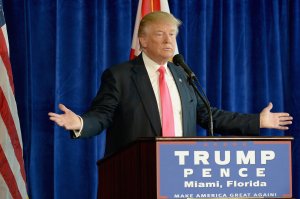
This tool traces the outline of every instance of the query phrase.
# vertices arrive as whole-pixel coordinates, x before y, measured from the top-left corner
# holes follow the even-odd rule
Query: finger
[[[263,111],[266,111],[270,112],[273,107],[273,104],[270,102],[267,107],[264,108]]]
[[[280,126],[282,124],[292,124],[292,120],[280,120],[279,122]]]
[[[57,118],[55,117],[49,117],[50,120],[56,122]]]
[[[61,117],[51,116],[50,115],[49,119],[56,122],[61,121],[62,121]]]
[[[49,111],[48,116],[53,117],[58,117],[58,118],[62,116],[59,114],[54,113],[50,112]]]
[[[293,117],[289,116],[280,116],[279,118],[281,121],[286,120],[293,120]]]
[[[288,130],[290,128],[286,126],[280,126],[277,128],[275,129],[282,130]]]
[[[292,124],[292,121],[281,121],[280,124],[280,126],[283,126]]]
[[[64,122],[63,124],[62,120],[55,117],[50,117],[49,119],[57,124],[57,125],[62,126],[63,126]]]
[[[290,117],[289,113],[281,112],[279,113],[273,113],[278,117]]]
[[[69,109],[65,106],[63,104],[59,104],[59,109],[65,113],[69,111]]]
[[[267,110],[271,111],[272,107],[273,109],[273,105],[270,101],[267,107],[266,106]]]

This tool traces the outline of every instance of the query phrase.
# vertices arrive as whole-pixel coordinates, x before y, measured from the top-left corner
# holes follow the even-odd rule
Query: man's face
[[[146,27],[145,28],[144,35],[140,37],[140,40],[143,51],[146,55],[157,63],[161,65],[165,64],[168,60],[173,57],[176,45],[176,41],[177,29],[176,25],[166,22],[157,22],[159,23],[154,23],[150,24]]]

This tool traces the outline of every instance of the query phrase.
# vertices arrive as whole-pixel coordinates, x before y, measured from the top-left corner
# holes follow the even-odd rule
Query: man
[[[124,146],[140,137],[171,136],[196,136],[196,123],[205,128],[208,128],[208,113],[203,103],[197,96],[187,80],[187,76],[181,68],[167,61],[173,57],[176,44],[176,37],[178,32],[178,28],[181,22],[172,15],[164,12],[154,12],[145,16],[141,21],[138,35],[142,52],[136,59],[112,67],[108,69],[103,73],[101,86],[89,110],[80,117],[63,105],[59,105],[60,110],[64,112],[63,114],[49,113],[50,119],[55,122],[60,126],[72,131],[73,137],[87,137],[95,135],[107,128],[106,147],[106,155],[115,152]],[[271,113],[272,103],[259,114],[244,114],[229,112],[212,108],[214,131],[222,133],[225,135],[259,135],[259,128],[272,128],[282,130],[288,129],[287,125],[292,124],[292,117],[287,113]],[[165,114],[171,109],[171,114],[166,117]],[[165,98],[172,101],[166,103]],[[166,127],[173,130],[165,130]],[[164,87],[164,91],[160,90]]]

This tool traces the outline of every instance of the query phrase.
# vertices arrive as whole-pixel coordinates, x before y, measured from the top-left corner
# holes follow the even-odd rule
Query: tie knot
[[[165,74],[166,70],[164,66],[160,66],[158,70],[161,75]]]

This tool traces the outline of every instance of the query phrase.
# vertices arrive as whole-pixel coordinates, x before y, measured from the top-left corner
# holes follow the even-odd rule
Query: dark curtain
[[[11,59],[15,83],[15,89],[23,137],[25,165],[30,198],[35,199],[96,198],[97,172],[96,161],[103,156],[105,144],[105,132],[95,138],[71,140],[68,132],[54,125],[48,118],[47,114],[50,110],[58,112],[58,103],[62,103],[79,114],[86,111],[99,87],[101,74],[108,66],[128,60],[138,0],[22,0],[4,0],[4,6],[10,43]],[[178,38],[179,50],[198,77],[207,94],[212,106],[233,111],[257,113],[271,101],[274,105],[274,111],[288,111],[294,116],[294,123],[289,131],[263,130],[261,135],[292,135],[296,139],[293,143],[293,189],[295,198],[300,197],[299,182],[300,153],[299,144],[300,112],[299,108],[300,92],[298,88],[300,81],[300,4],[299,0],[169,0],[170,10],[177,17],[183,21]],[[199,129],[199,136],[206,132]]]

